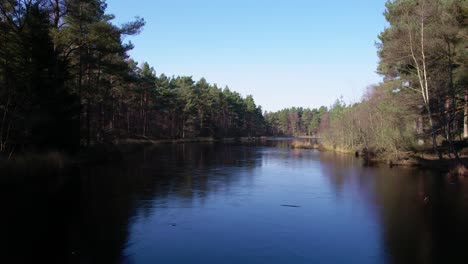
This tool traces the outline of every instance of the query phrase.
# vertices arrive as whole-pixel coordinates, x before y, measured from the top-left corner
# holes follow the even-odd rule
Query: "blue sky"
[[[299,0],[278,1],[274,0],[184,0],[108,0],[107,12],[116,15],[115,23],[120,24],[139,16],[146,20],[146,26],[140,35],[129,38],[136,47],[129,54],[139,62],[146,61],[152,65],[158,74],[193,76],[195,80],[204,77],[211,83],[215,83],[222,87],[226,85],[244,95],[252,94],[257,104],[261,104],[264,110],[273,111],[292,106],[317,107],[322,105],[329,106],[341,95],[347,103],[359,101],[367,86],[380,81],[381,77],[375,73],[378,60],[375,45],[379,32],[383,30],[386,24],[383,15],[385,0],[337,0],[333,1]]]

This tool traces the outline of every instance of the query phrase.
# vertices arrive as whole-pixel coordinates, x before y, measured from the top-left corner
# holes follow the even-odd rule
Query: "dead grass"
[[[59,173],[65,169],[68,160],[63,153],[55,151],[48,151],[50,152],[38,153],[27,153],[18,155],[9,160],[5,160],[0,163],[0,179],[9,181],[22,179],[26,177],[31,177],[35,178],[44,175],[54,175]]]
[[[297,140],[299,141],[292,141],[291,146],[292,148],[305,149],[319,149],[321,145],[313,143],[306,141],[301,141]]]

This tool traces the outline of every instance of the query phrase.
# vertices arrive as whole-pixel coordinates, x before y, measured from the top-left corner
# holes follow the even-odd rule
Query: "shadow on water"
[[[344,194],[346,187],[354,184],[358,186],[358,192],[373,208],[374,213],[380,222],[388,263],[460,263],[468,260],[468,252],[466,248],[468,241],[468,179],[451,179],[445,175],[427,170],[394,168],[390,170],[387,165],[367,166],[362,166],[363,162],[350,155],[330,153],[323,153],[320,157],[321,162],[330,166],[323,166],[324,174],[335,190],[336,195],[346,199]]]
[[[33,175],[40,180],[21,182],[1,186],[0,205],[4,211],[0,221],[0,225],[3,230],[1,238],[2,251],[6,257],[6,263],[34,263],[40,260],[49,263],[118,263],[123,261],[122,254],[128,239],[128,230],[132,217],[140,210],[147,210],[146,214],[150,213],[151,201],[165,199],[173,195],[189,200],[196,196],[202,199],[209,192],[215,192],[219,189],[226,188],[237,180],[237,176],[223,170],[218,173],[206,173],[213,167],[230,167],[253,168],[261,164],[261,155],[252,150],[252,146],[223,146],[211,144],[178,144],[149,148],[137,153],[127,155],[121,163],[71,168],[61,172],[59,176],[67,179],[67,183],[57,188],[50,188],[57,183],[47,175]],[[214,174],[216,185],[212,182]],[[231,147],[235,147],[235,151],[230,151]],[[44,177],[49,180],[43,182]]]
[[[255,257],[242,259],[233,258],[230,264],[240,260],[251,263],[284,263],[288,260],[300,263],[323,261],[338,263],[342,260],[376,263],[459,263],[468,258],[468,251],[464,249],[468,241],[468,181],[454,182],[440,175],[420,170],[382,167],[363,167],[361,161],[352,156],[306,150],[288,149],[288,141],[277,140],[243,145],[235,144],[185,144],[160,146],[127,155],[117,164],[112,164],[70,168],[63,172],[69,179],[58,188],[49,182],[2,184],[0,188],[2,263],[153,263],[157,260],[146,249],[137,247],[140,242],[135,237],[145,238],[144,234],[137,237],[135,227],[156,217],[164,217],[161,213],[176,213],[179,220],[205,219],[219,213],[231,216],[238,214],[250,214],[252,226],[229,231],[229,224],[213,223],[203,231],[217,230],[225,235],[256,238],[251,242],[247,239],[240,244],[223,242],[232,247],[255,248],[238,253]],[[161,237],[169,243],[182,244],[192,241],[181,231],[172,237]],[[298,237],[298,247],[275,258],[265,258],[288,247]],[[163,234],[170,228],[179,228],[179,223],[169,221],[165,227],[148,225]],[[218,211],[210,209],[216,199],[228,199],[227,207]],[[249,198],[252,204],[238,206],[238,190],[247,190],[243,195]],[[218,237],[206,232],[206,237],[189,245],[203,244],[205,240]],[[168,251],[168,256],[160,256],[162,261],[178,256]],[[321,250],[328,243],[333,243],[333,249]],[[289,197],[283,202],[276,202],[277,197]],[[184,208],[195,208],[199,211],[184,211]],[[320,230],[336,230],[326,234]],[[280,238],[273,242],[277,231]],[[297,205],[289,201],[301,201]],[[150,254],[144,258],[134,257]],[[209,256],[198,257],[207,260]]]

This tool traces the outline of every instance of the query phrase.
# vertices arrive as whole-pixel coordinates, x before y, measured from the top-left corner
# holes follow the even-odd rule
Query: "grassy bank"
[[[231,143],[236,142],[243,143],[256,142],[266,138],[228,138],[218,139],[208,137],[204,138],[177,139],[171,140],[157,140],[145,138],[131,138],[115,140],[113,143],[103,144],[98,144],[82,149],[78,154],[71,156],[55,151],[26,153],[15,156],[10,160],[0,160],[0,181],[12,178],[16,180],[32,177],[41,178],[41,175],[58,175],[64,170],[74,165],[79,166],[85,164],[103,164],[111,162],[118,162],[124,159],[126,154],[139,151],[147,147],[156,146],[166,144],[201,143],[213,144],[218,142],[223,143]],[[353,155],[362,159],[364,163],[369,165],[376,164],[386,164],[392,166],[413,166],[467,176],[468,172],[464,164],[468,164],[468,151],[461,151],[461,160],[457,160],[445,154],[442,160],[439,160],[436,154],[432,153],[429,149],[421,149],[410,151],[406,151],[392,152],[380,150],[361,148],[344,148],[334,145],[324,144],[320,144],[305,140],[293,140],[290,145],[291,148],[300,149],[313,149]]]
[[[324,151],[329,151],[346,154],[354,154],[356,150],[339,146],[326,144],[327,143],[323,143],[321,144],[320,145],[320,149]]]
[[[441,159],[439,159],[437,154],[435,154],[431,148],[425,148],[421,147],[410,151],[398,151],[400,150],[387,151],[383,149],[365,148],[362,147],[348,148],[335,145],[327,144],[327,142],[319,144],[301,140],[291,142],[291,148],[304,149],[316,149],[322,151],[327,151],[346,154],[353,155],[362,159],[364,163],[369,165],[374,164],[383,164],[391,166],[416,167],[438,171],[450,174],[451,175],[468,176],[468,148],[459,149],[460,159],[458,160],[446,150],[444,152]]]
[[[293,141],[291,144],[291,148],[306,149],[321,149],[321,145],[307,141]]]

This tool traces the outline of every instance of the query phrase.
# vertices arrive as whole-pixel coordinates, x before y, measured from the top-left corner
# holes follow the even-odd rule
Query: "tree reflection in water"
[[[257,263],[267,260],[271,263],[323,261],[337,262],[344,260],[365,262],[410,263],[453,263],[468,259],[467,251],[463,248],[467,243],[468,181],[454,182],[434,173],[413,169],[363,166],[354,156],[288,148],[289,141],[268,141],[261,144],[192,144],[164,145],[125,155],[123,161],[113,164],[71,168],[65,172],[70,180],[56,188],[51,184],[39,182],[2,185],[1,200],[4,216],[1,221],[2,235],[1,239],[6,263],[30,263],[40,261],[51,263],[94,263],[195,261],[194,256],[203,261],[222,260],[226,263]],[[209,249],[217,251],[213,255],[207,254]],[[286,208],[280,204],[295,205]]]

